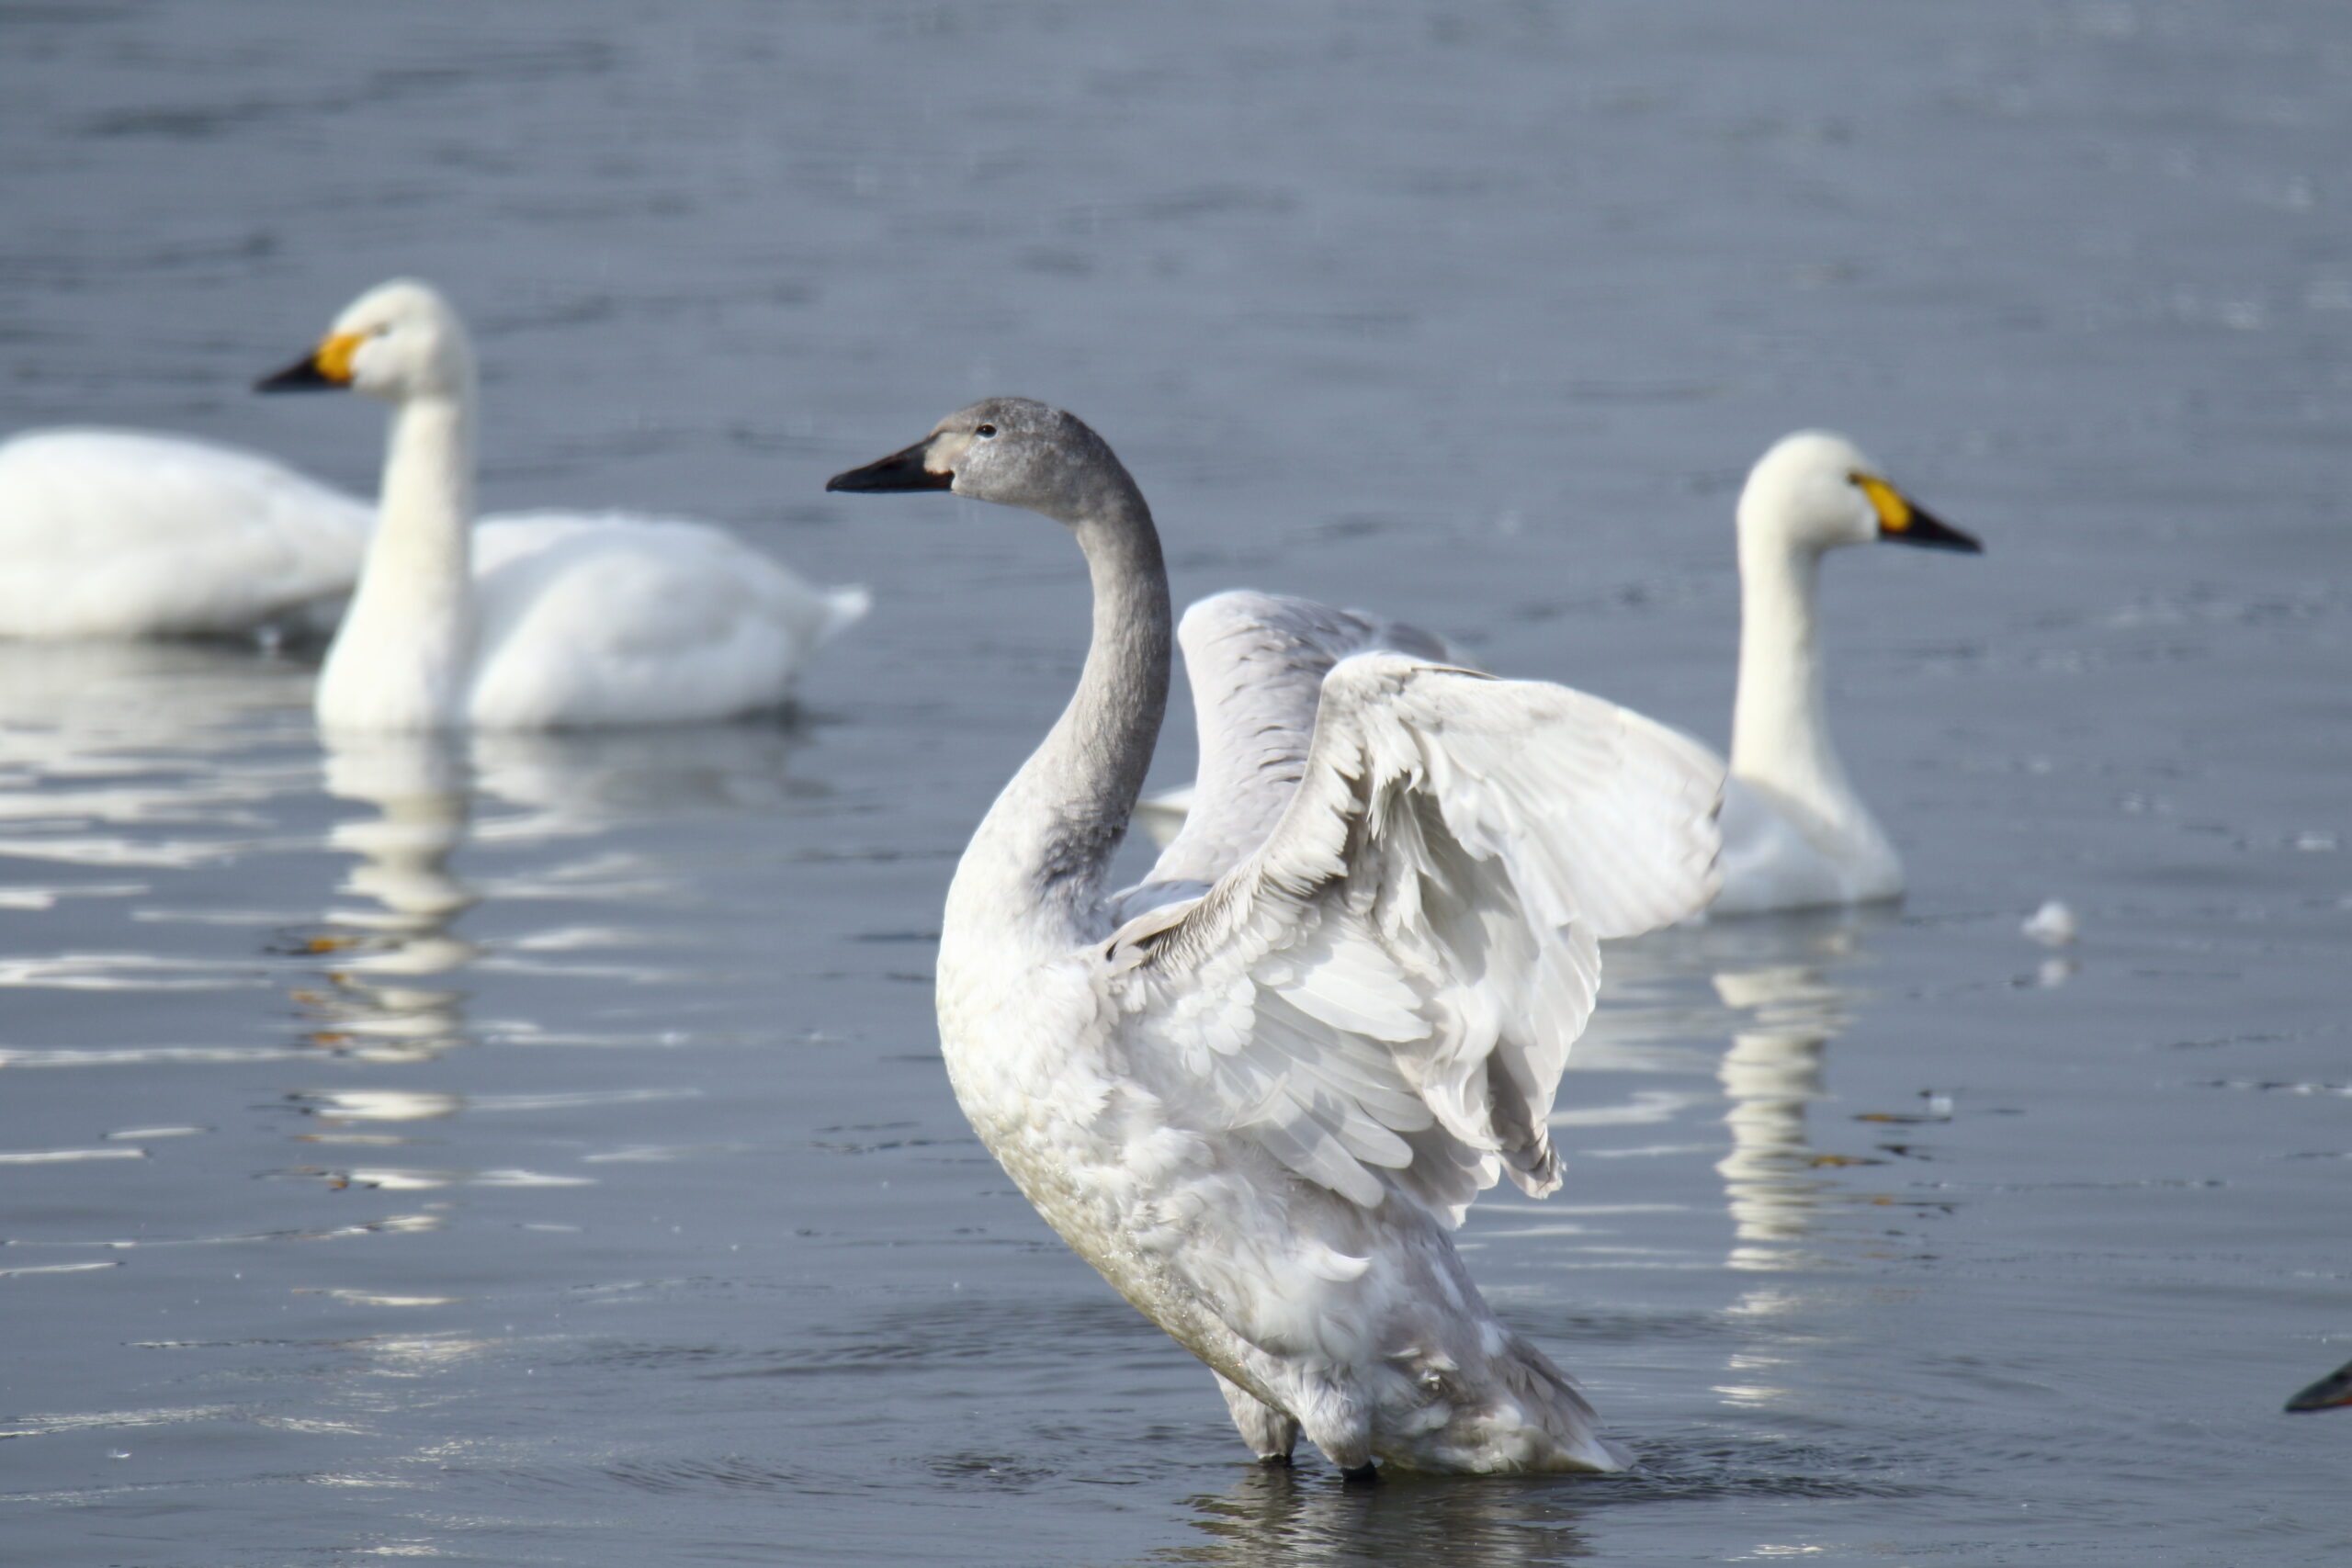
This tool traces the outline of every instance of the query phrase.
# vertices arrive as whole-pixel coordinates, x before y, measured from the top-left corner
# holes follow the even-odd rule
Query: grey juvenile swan
[[[1238,673],[1255,659],[1281,688],[1317,659],[1313,644],[1379,637],[1338,611],[1251,595],[1221,595],[1187,620],[1188,642],[1235,644],[1221,678],[1201,679],[1204,764],[1196,823],[1140,886],[1114,894],[1105,874],[1135,806],[1166,705],[1172,620],[1159,539],[1143,496],[1104,441],[1072,415],[1027,400],[998,398],[961,410],[915,446],[830,481],[835,491],[942,491],[1029,509],[1066,525],[1087,557],[1093,587],[1092,642],[1070,705],[985,817],[954,875],[943,922],[937,996],[944,1054],[957,1097],[983,1141],[1051,1225],[1130,1302],[1214,1369],[1238,1428],[1262,1460],[1285,1461],[1301,1431],[1345,1472],[1365,1478],[1376,1461],[1435,1472],[1601,1471],[1623,1465],[1572,1383],[1486,1305],[1447,1236],[1476,1192],[1504,1174],[1539,1196],[1561,1180],[1545,1123],[1567,1051],[1590,1014],[1599,975],[1597,942],[1681,919],[1712,894],[1721,767],[1691,742],[1614,705],[1555,685],[1496,680],[1405,653],[1374,650],[1340,660],[1294,713]],[[1253,604],[1272,617],[1248,635]]]

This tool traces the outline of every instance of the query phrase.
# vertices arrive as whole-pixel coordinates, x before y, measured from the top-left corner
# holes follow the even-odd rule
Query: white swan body
[[[0,444],[0,637],[106,638],[237,634],[327,604],[350,591],[373,519],[369,506],[260,455],[184,437],[110,429],[53,429],[23,432]]]
[[[730,717],[785,705],[797,670],[817,645],[863,615],[869,602],[862,589],[819,590],[710,525],[627,517],[529,514],[472,523],[474,378],[470,350],[457,314],[427,286],[404,280],[376,288],[346,310],[315,354],[263,383],[264,390],[348,386],[390,400],[394,409],[378,526],[347,614],[321,671],[315,707],[321,725],[333,729],[556,728],[687,722]]]
[[[1345,615],[1301,602],[1225,595],[1187,616],[1187,652],[1216,628],[1242,635],[1223,672],[1271,681],[1195,679],[1204,734],[1199,823],[1137,889],[1108,893],[1106,869],[1136,801],[1164,708],[1170,649],[1166,579],[1148,508],[1107,445],[1072,416],[1024,400],[994,398],[953,415],[919,446],[831,481],[848,491],[944,490],[1041,511],[1069,525],[1088,557],[1095,593],[1093,643],[1070,706],[986,816],[955,874],[943,923],[937,996],[944,1053],[957,1096],[983,1141],[1051,1224],[1127,1299],[1213,1368],[1238,1427],[1261,1457],[1285,1459],[1300,1431],[1351,1472],[1379,1460],[1430,1471],[1609,1470],[1622,1466],[1573,1384],[1486,1306],[1448,1236],[1475,1194],[1505,1173],[1532,1194],[1559,1184],[1545,1122],[1567,1049],[1589,1018],[1600,971],[1596,941],[1683,919],[1712,893],[1718,769],[1687,739],[1599,700],[1546,683],[1504,682],[1398,652],[1364,652],[1321,671],[1280,653],[1299,627]]]
[[[1722,888],[1711,909],[1724,916],[1895,898],[1905,887],[1901,858],[1849,781],[1829,736],[1815,625],[1818,570],[1829,549],[1879,540],[1973,552],[1982,547],[1905,498],[1849,439],[1810,430],[1781,438],[1757,462],[1743,490],[1736,513],[1741,595],[1741,638],[1727,788],[1723,817]]]
[[[527,514],[487,518],[473,531],[473,597],[478,650],[470,694],[470,723],[498,729],[619,726],[704,716],[729,716],[779,705],[809,651],[865,615],[870,601],[862,588],[820,591],[708,524],[627,517]]]
[[[1737,512],[1743,629],[1732,745],[1722,817],[1721,888],[1710,911],[1730,915],[1877,901],[1899,897],[1905,885],[1900,856],[1848,780],[1828,733],[1815,629],[1818,567],[1827,549],[1880,539],[1974,553],[1980,545],[1910,502],[1848,439],[1825,433],[1802,431],[1777,443],[1753,468]],[[1185,828],[1198,797],[1195,785],[1170,790],[1142,804],[1136,818],[1159,843],[1172,843]]]

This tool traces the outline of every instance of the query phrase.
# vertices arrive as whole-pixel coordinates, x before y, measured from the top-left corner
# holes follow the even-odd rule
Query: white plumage
[[[237,634],[279,619],[331,612],[355,579],[373,513],[367,504],[257,454],[183,437],[111,429],[55,429],[23,432],[0,444],[0,636],[33,638],[107,638]]]
[[[1687,739],[1602,701],[1553,685],[1498,680],[1401,652],[1343,657],[1297,701],[1299,677],[1356,618],[1301,601],[1225,595],[1187,615],[1186,646],[1238,640],[1196,679],[1204,733],[1198,820],[1138,888],[1108,894],[1104,868],[1133,806],[1164,705],[1170,650],[1165,577],[1148,509],[1107,446],[1071,416],[1023,400],[994,399],[953,415],[919,446],[832,481],[843,490],[939,489],[1024,505],[1069,525],[1088,556],[1095,586],[1095,639],[1070,707],[992,807],[957,868],[943,925],[938,998],[944,1053],[960,1100],[984,1141],[1053,1226],[1129,1300],[1215,1369],[1237,1425],[1262,1457],[1285,1458],[1300,1431],[1349,1470],[1381,1460],[1436,1471],[1603,1470],[1622,1464],[1571,1382],[1487,1309],[1447,1237],[1476,1192],[1506,1174],[1532,1194],[1559,1185],[1545,1122],[1568,1048],[1589,1018],[1600,970],[1596,942],[1683,919],[1712,894],[1719,769]]]
[[[335,729],[546,728],[687,722],[733,716],[785,705],[798,669],[815,647],[866,612],[863,589],[815,590],[772,559],[710,525],[612,515],[528,514],[472,524],[474,375],[470,350],[457,314],[425,285],[398,281],[373,289],[346,310],[315,354],[264,383],[264,390],[351,386],[394,405],[379,525],[350,606],[321,673],[315,707],[322,726]]]
[[[1265,839],[1296,784],[1312,739],[1323,678],[1341,658],[1383,649],[1450,664],[1457,662],[1443,641],[1417,627],[1291,596],[1233,590],[1197,601],[1186,609],[1177,631],[1193,698],[1199,747],[1198,784],[1138,804],[1136,818],[1164,848],[1154,871],[1154,882],[1212,881]]]
[[[1826,550],[1877,539],[1974,553],[1978,542],[1911,503],[1846,437],[1803,431],[1777,442],[1753,469],[1737,507],[1743,628],[1732,745],[1722,817],[1721,888],[1712,912],[1729,916],[1895,898],[1905,887],[1902,863],[1887,836],[1849,781],[1828,732],[1815,626],[1818,568]],[[1143,804],[1137,819],[1163,845],[1179,840],[1202,797],[1198,784],[1170,791]]]
[[[1741,637],[1727,788],[1723,817],[1723,886],[1713,911],[1736,914],[1865,902],[1898,897],[1905,886],[1901,859],[1847,776],[1829,733],[1815,622],[1819,566],[1830,549],[1879,540],[1973,553],[1982,548],[1973,538],[1941,523],[1905,497],[1849,439],[1825,432],[1800,432],[1778,441],[1753,468],[1737,505],[1737,532],[1741,590]]]
[[[478,652],[471,689],[470,721],[479,728],[590,728],[730,716],[779,705],[809,651],[865,615],[870,600],[863,588],[820,591],[715,526],[689,521],[533,513],[486,519],[473,531],[473,590]]]

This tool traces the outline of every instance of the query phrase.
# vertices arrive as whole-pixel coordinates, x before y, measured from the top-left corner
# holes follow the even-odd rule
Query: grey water
[[[9,1564],[1331,1563],[2325,1564],[2352,1561],[2352,1414],[2282,1415],[2285,1397],[2352,1355],[2352,12],[2310,0],[2007,0],[2007,4],[1121,0],[575,0],[562,6],[23,0],[0,10],[0,427],[102,422],[252,445],[364,490],[382,434],[372,405],[246,395],[377,279],[427,276],[472,316],[485,368],[484,504],[617,507],[717,519],[817,580],[869,584],[874,615],[820,658],[793,719],[687,730],[322,750],[305,706],[314,655],[231,647],[0,648],[0,1551]],[[1640,1467],[1623,1478],[1409,1481],[1349,1493],[1325,1467],[1254,1471],[1200,1370],[1058,1246],[970,1138],[942,1077],[927,988],[942,889],[970,825],[1065,699],[1086,629],[1082,567],[1050,525],[954,500],[826,497],[821,483],[992,390],[1052,399],[1099,426],[1155,500],[1182,598],[1234,585],[1302,592],[1422,621],[1499,671],[1572,681],[1721,741],[1736,622],[1729,511],[1746,464],[1786,429],[1843,428],[1987,554],[1846,551],[1826,570],[1836,729],[1913,873],[1899,910],[1718,923],[1623,946],[1559,1101],[1568,1186],[1546,1203],[1493,1194],[1464,1237],[1484,1285],[1589,1391]],[[2081,942],[2048,951],[2018,927],[2053,897],[2079,915]],[[1189,774],[1178,724],[1154,780]]]

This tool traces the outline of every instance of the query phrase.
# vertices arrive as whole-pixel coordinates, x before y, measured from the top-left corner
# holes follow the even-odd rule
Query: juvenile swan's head
[[[828,491],[888,492],[936,490],[1035,511],[1071,525],[1092,513],[1114,491],[1131,487],[1124,468],[1102,439],[1074,415],[1033,400],[1000,396],[977,402],[944,419],[925,439],[865,467],[837,474],[826,483]]]
[[[1773,543],[1783,548],[1813,552],[1878,540],[1974,553],[1983,547],[1973,537],[1946,525],[1912,502],[1883,477],[1880,469],[1847,438],[1827,432],[1809,431],[1788,434],[1767,451],[1751,471],[1737,507],[1741,538]]]
[[[370,289],[339,313],[328,334],[310,355],[256,384],[257,391],[281,391],[347,389],[391,400],[421,396],[461,394],[469,385],[473,372],[471,353],[461,321],[434,288],[418,281],[401,278]]]

